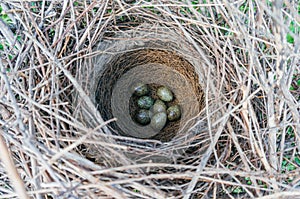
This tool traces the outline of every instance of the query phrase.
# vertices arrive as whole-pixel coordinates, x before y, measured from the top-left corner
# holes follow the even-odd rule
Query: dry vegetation
[[[300,86],[299,34],[300,10],[299,0],[271,1],[252,0],[230,1],[209,0],[205,1],[156,0],[152,1],[117,0],[81,1],[66,0],[56,1],[23,1],[8,0],[1,1],[0,26],[1,37],[0,89],[0,198],[182,198],[300,198]],[[190,44],[190,48],[198,53],[195,57],[203,61],[204,78],[205,107],[199,117],[200,121],[205,121],[206,125],[203,129],[194,129],[193,136],[186,140],[180,140],[184,145],[184,153],[175,155],[172,151],[168,153],[167,147],[180,150],[177,144],[123,137],[104,128],[110,121],[103,122],[87,91],[78,81],[78,75],[84,63],[91,62],[93,57],[102,53],[93,51],[100,40],[113,38],[114,34],[137,26],[146,22],[154,26],[163,26],[176,31]],[[74,104],[74,92],[83,98],[90,116],[96,118],[93,125],[86,125],[76,112],[82,103]],[[174,157],[172,162],[140,162],[127,157],[128,152],[141,155],[152,155],[156,153],[167,157]],[[88,145],[94,146],[97,158],[88,156]],[[153,149],[158,144],[166,148]]]

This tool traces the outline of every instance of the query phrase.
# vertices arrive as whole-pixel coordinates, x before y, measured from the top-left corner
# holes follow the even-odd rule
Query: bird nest
[[[137,146],[141,145],[146,145],[149,140],[150,146],[154,139],[160,141],[160,146],[151,148],[158,151],[165,147],[169,153],[178,153],[177,147],[186,148],[187,144],[181,140],[188,140],[191,136],[195,136],[195,128],[200,135],[199,126],[204,126],[204,121],[200,121],[201,119],[200,114],[205,105],[204,102],[203,80],[205,75],[202,60],[196,57],[196,49],[190,48],[190,43],[177,33],[162,26],[155,26],[155,33],[149,24],[142,24],[131,29],[116,33],[108,38],[101,41],[99,43],[94,51],[99,52],[93,57],[93,61],[86,63],[84,68],[78,73],[77,80],[82,84],[92,101],[96,106],[101,115],[101,119],[105,121],[113,118],[117,119],[108,125],[110,130],[114,135],[118,135],[142,139],[147,139],[140,143],[136,143]],[[167,86],[173,93],[176,99],[168,105],[177,104],[181,107],[181,117],[178,121],[168,122],[164,128],[157,130],[150,127],[150,125],[142,126],[135,121],[134,116],[136,109],[134,96],[131,88],[133,84],[142,82],[150,86],[151,90],[154,90],[160,86]],[[163,155],[160,159],[155,152],[153,157],[150,156],[145,160],[160,161],[172,160]],[[93,126],[87,113],[82,113],[83,122]],[[166,146],[181,142],[182,147],[179,145],[172,150]],[[93,154],[95,149],[91,150],[92,146],[87,146]],[[152,97],[157,98],[155,92],[152,92]],[[76,99],[73,104],[77,104],[80,99]],[[88,83],[84,77],[88,77]],[[90,156],[88,151],[86,156]]]

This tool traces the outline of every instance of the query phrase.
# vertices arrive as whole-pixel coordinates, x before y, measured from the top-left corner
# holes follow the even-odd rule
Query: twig
[[[4,133],[4,132],[1,128],[0,130],[0,148],[1,154],[0,158],[2,161],[6,169],[8,175],[10,179],[19,198],[24,199],[29,199],[29,198],[26,192],[24,183],[20,177],[15,165],[12,159],[11,160],[11,155],[4,140],[2,136]]]

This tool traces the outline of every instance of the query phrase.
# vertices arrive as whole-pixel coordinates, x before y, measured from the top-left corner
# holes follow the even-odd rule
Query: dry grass
[[[269,1],[249,0],[232,2],[212,0],[208,3],[186,1],[138,1],[131,4],[121,0],[83,1],[18,1],[9,0],[0,2],[3,9],[11,19],[10,26],[0,19],[1,44],[5,47],[1,50],[0,75],[0,150],[0,198],[186,198],[300,198],[300,143],[299,50],[300,42],[298,29],[300,21],[298,1]],[[159,141],[126,138],[110,132],[105,126],[111,121],[103,122],[87,91],[76,79],[76,75],[85,62],[92,61],[93,56],[102,54],[93,50],[100,40],[112,38],[113,34],[135,26],[142,22],[146,22],[154,25],[161,24],[176,31],[190,43],[190,47],[198,53],[195,57],[203,60],[204,74],[205,107],[200,119],[206,121],[207,126],[197,133],[189,140],[184,140],[186,153],[177,157],[162,150],[164,156],[174,157],[174,161],[167,163],[137,163],[123,155],[129,152],[147,155],[161,152],[150,148],[154,145],[162,145]],[[89,114],[95,121],[93,126],[86,126],[76,113],[76,109],[83,104],[73,104],[75,91],[83,99]],[[99,147],[97,165],[93,160],[80,154],[80,146],[89,144]],[[204,153],[199,146],[202,141],[208,145]],[[297,30],[293,33],[289,28],[292,21]],[[289,33],[295,41],[289,43],[286,38]],[[171,142],[169,147],[177,149],[179,145]],[[137,148],[135,143],[143,143],[144,147]],[[203,133],[208,140],[201,140]]]

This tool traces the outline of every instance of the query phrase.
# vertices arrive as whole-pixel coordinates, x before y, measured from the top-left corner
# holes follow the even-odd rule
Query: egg
[[[169,102],[173,100],[173,95],[170,89],[164,86],[160,87],[159,87],[157,91],[157,95],[162,101]]]
[[[150,116],[150,112],[149,110],[141,109],[137,112],[137,113],[135,117],[136,121],[137,122],[142,125],[146,125],[150,123],[151,119]]]
[[[157,99],[152,107],[151,111],[154,113],[163,112],[167,113],[166,112],[167,106],[165,104],[162,100]]]
[[[142,109],[150,109],[152,106],[154,102],[154,99],[150,98],[152,97],[147,96],[143,96],[139,98],[137,102],[138,107]]]
[[[160,131],[166,124],[167,120],[167,116],[165,112],[161,112],[154,114],[152,118],[151,119],[150,126],[155,130],[156,130]]]
[[[140,83],[137,83],[133,84],[133,85],[131,89],[134,95],[139,96],[139,97],[147,95],[150,91],[149,86],[146,84]]]
[[[174,106],[170,106],[167,110],[167,117],[169,121],[174,121],[178,120],[181,116],[181,110],[179,105],[172,105]]]

